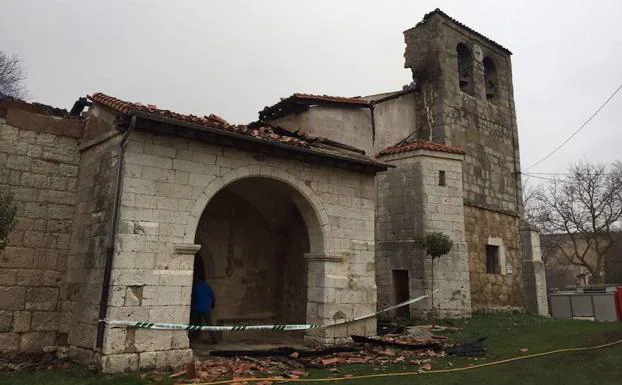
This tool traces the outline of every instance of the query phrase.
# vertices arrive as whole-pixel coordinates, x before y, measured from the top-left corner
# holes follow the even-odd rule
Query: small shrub
[[[7,246],[9,234],[13,231],[17,223],[16,218],[16,214],[17,208],[14,203],[13,196],[10,192],[0,192],[0,252]]]

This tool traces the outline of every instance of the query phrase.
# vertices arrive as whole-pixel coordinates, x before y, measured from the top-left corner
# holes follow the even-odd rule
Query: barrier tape
[[[326,328],[333,327],[364,320],[395,309],[412,304],[428,297],[428,294],[403,302],[371,314],[339,322],[324,325],[312,324],[284,324],[262,325],[231,325],[225,326],[181,324],[146,322],[140,322],[120,320],[114,320],[104,319],[99,321],[114,327],[127,327],[148,329],[161,330],[177,330],[200,331],[235,331],[233,332],[263,330],[276,331],[295,331]],[[433,293],[439,291],[437,288]]]

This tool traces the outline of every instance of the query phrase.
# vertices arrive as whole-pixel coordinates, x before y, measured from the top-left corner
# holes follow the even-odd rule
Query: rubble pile
[[[47,370],[59,368],[68,368],[72,366],[72,363],[67,359],[66,348],[46,347],[42,352],[26,353],[21,352],[17,353],[5,354],[0,357],[0,373],[5,372],[17,372],[26,371]]]
[[[338,372],[337,366],[360,364],[382,367],[390,365],[410,365],[415,366],[415,370],[424,371],[432,369],[432,359],[446,356],[440,348],[440,344],[433,338],[419,338],[408,335],[387,335],[380,337],[376,337],[369,343],[352,345],[348,351],[327,354],[313,355],[309,351],[301,352],[294,352],[286,356],[251,357],[241,354],[235,357],[212,357],[203,361],[190,362],[185,369],[172,375],[173,378],[179,378],[179,384],[209,382],[228,378],[232,378],[242,384],[245,378],[258,377],[267,377],[285,380],[303,377],[308,375],[308,369],[331,369],[331,371]],[[256,384],[269,385],[271,381],[263,381]],[[421,348],[421,346],[431,346],[434,348]]]

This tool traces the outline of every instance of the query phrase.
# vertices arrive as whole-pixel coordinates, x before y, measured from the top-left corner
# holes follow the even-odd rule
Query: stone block
[[[22,186],[30,187],[43,188],[49,188],[51,183],[51,177],[47,175],[42,174],[38,174],[27,172],[21,173],[21,178],[20,182]]]
[[[138,354],[132,353],[130,354],[119,354],[103,355],[100,359],[100,366],[102,373],[106,374],[110,374],[134,371],[138,370]]]
[[[16,284],[17,280],[17,274],[18,270],[14,269],[9,269],[4,268],[0,269],[0,286],[12,286]]]
[[[60,164],[58,169],[58,173],[62,176],[71,177],[77,177],[78,175],[78,166],[69,164]]]
[[[41,282],[42,275],[42,271],[38,270],[30,269],[18,269],[17,285],[22,286],[40,286]]]
[[[152,209],[157,207],[157,201],[158,197],[152,195],[136,194],[135,193],[134,205],[135,207],[142,208],[150,208]]]
[[[160,196],[175,198],[190,199],[192,196],[192,187],[189,185],[180,185],[172,183],[156,182],[155,185],[155,195]]]
[[[53,288],[39,287],[37,288],[32,288],[28,289],[25,299],[25,309],[30,310],[52,310],[56,309],[59,297],[59,288]]]
[[[31,326],[31,330],[36,331],[56,331],[59,329],[61,314],[60,312],[33,312],[32,315]]]
[[[48,207],[48,215],[49,219],[72,219],[74,210],[73,206],[69,205],[55,204],[49,204]]]
[[[13,328],[13,313],[15,312],[9,311],[0,311],[0,332],[8,332],[12,330]]]
[[[189,339],[187,331],[183,330],[173,330],[172,333],[172,337],[171,348],[174,349],[185,349],[189,348]]]
[[[27,289],[24,287],[0,287],[0,309],[7,310],[20,310],[24,309],[25,304],[26,292]]]
[[[140,194],[151,195],[155,195],[155,185],[154,181],[142,179],[123,177],[123,191],[126,192]]]
[[[169,350],[171,348],[172,334],[172,330],[160,330],[138,329],[135,332],[134,344],[136,351],[140,352],[147,351]]]
[[[186,363],[191,361],[193,357],[192,350],[190,349],[179,349],[181,350],[176,350],[160,351],[156,352],[156,368],[160,369],[171,368],[176,368],[186,364]]]
[[[23,244],[25,247],[32,248],[45,248],[48,241],[47,236],[48,238],[48,233],[41,232],[37,231],[25,231],[24,235]]]
[[[148,321],[149,317],[149,308],[143,307],[137,306],[139,307],[113,307],[109,308],[109,312],[108,317],[111,319],[126,320],[138,322],[144,322]]]
[[[152,306],[149,310],[149,322],[170,323],[187,323],[189,319],[190,312],[189,311],[189,306]]]
[[[143,152],[146,154],[153,155],[161,157],[176,158],[176,149],[171,147],[167,145],[160,145],[145,143],[144,145]]]
[[[54,147],[56,145],[57,137],[57,136],[50,134],[45,133],[41,133],[34,138],[34,143],[40,146]]]
[[[6,165],[6,169],[12,169],[22,171],[29,171],[32,163],[32,159],[26,156],[16,155],[12,155],[7,158]]]
[[[146,154],[140,154],[132,152],[127,152],[125,158],[126,163],[144,166],[161,168],[168,169],[172,168],[173,163],[173,159]]]
[[[119,328],[107,328],[105,332],[103,346],[102,348],[103,354],[111,354],[126,353],[126,342],[128,331],[131,329]]]
[[[59,169],[59,165],[57,162],[49,161],[38,159],[33,159],[30,170],[34,173],[44,174],[49,175],[53,175],[57,174]]]
[[[56,332],[26,332],[21,335],[21,339],[20,346],[21,351],[30,352],[34,352],[41,351],[44,347],[49,346],[55,345],[56,337]]]
[[[38,199],[39,202],[57,203],[57,204],[72,205],[75,203],[76,197],[74,193],[70,192],[59,191],[49,190],[43,190],[39,192]]]
[[[33,264],[34,249],[30,248],[19,247],[15,247],[9,246],[0,252],[0,267],[5,268],[31,268]]]
[[[64,163],[77,163],[79,160],[79,153],[74,149],[68,149],[56,147],[44,147],[42,152],[41,159],[54,161]]]
[[[139,354],[139,370],[143,370],[154,369],[156,368],[156,352],[144,352]]]
[[[20,350],[20,335],[16,333],[0,333],[0,353],[6,353],[15,352]]]
[[[25,311],[15,311],[13,318],[13,332],[26,332],[31,330],[30,324],[31,322],[31,312]]]

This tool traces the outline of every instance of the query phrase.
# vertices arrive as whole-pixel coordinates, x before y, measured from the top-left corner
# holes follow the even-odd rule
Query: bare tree
[[[539,226],[543,234],[548,234],[542,246],[559,256],[569,264],[582,267],[588,271],[592,278],[592,282],[598,284],[603,282],[605,259],[614,242],[614,233],[620,230],[620,221],[622,217],[622,168],[618,162],[609,167],[602,164],[592,164],[585,162],[570,166],[567,176],[554,180],[533,193],[530,211],[531,221]]]
[[[522,190],[523,196],[523,202],[524,218],[527,222],[531,223],[535,222],[536,210],[535,212],[537,194],[541,193],[541,185],[534,185],[531,181],[529,177],[524,177],[523,182],[523,186]]]
[[[16,98],[26,98],[26,92],[23,83],[26,77],[26,75],[22,65],[21,59],[16,55],[10,56],[0,50],[0,93]]]

